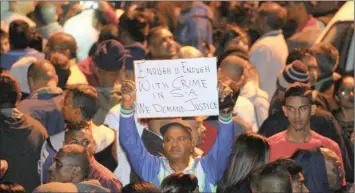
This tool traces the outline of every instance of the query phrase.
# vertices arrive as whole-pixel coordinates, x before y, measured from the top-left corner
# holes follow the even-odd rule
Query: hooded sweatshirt
[[[40,157],[41,146],[47,137],[47,133],[44,127],[36,120],[29,116],[25,115],[15,108],[2,108],[0,111],[0,158],[6,160],[9,165],[7,172],[0,181],[0,183],[4,181],[11,181],[20,184],[29,192],[30,192],[40,184],[40,179],[37,172],[37,162]]]

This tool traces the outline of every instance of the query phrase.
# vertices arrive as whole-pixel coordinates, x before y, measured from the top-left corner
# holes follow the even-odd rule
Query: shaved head
[[[243,75],[244,70],[248,69],[249,67],[249,65],[247,61],[237,56],[231,55],[229,56],[227,56],[221,63],[220,67],[223,68],[227,68],[228,70],[232,70],[237,72],[239,75]]]
[[[49,61],[45,60],[38,60],[33,63],[30,66],[28,70],[28,78],[30,78],[34,81],[41,80],[48,81],[53,79],[57,79],[57,77],[55,69],[51,63]]]
[[[201,52],[197,49],[195,47],[189,46],[185,46],[181,48],[180,49],[177,54],[177,58],[181,59],[186,58],[198,58],[203,56]]]

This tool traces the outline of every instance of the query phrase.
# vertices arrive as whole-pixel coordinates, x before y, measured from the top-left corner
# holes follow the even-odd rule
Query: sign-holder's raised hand
[[[221,82],[219,82],[218,85],[219,103],[220,115],[225,116],[227,116],[231,114],[233,110],[236,100],[235,96],[234,98],[234,93],[232,89],[226,84]]]
[[[122,101],[123,108],[127,109],[131,109],[133,108],[133,104],[135,100],[136,96],[136,89],[135,82],[130,80],[126,80],[122,82],[121,86],[121,90],[122,94],[123,102]]]

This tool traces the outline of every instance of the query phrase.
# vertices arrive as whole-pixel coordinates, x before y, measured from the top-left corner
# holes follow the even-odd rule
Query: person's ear
[[[287,109],[286,106],[283,105],[282,108],[283,111],[285,116],[288,117]]]
[[[311,105],[311,115],[314,115],[315,114],[317,110],[317,106],[315,105]]]

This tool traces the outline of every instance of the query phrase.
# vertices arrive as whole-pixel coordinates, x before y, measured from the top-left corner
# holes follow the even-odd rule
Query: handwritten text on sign
[[[153,60],[135,61],[135,70],[137,94],[136,112],[138,118],[165,117],[179,117],[207,115],[218,115],[219,111],[218,102],[217,77],[216,58],[198,58],[194,59],[162,60]]]

